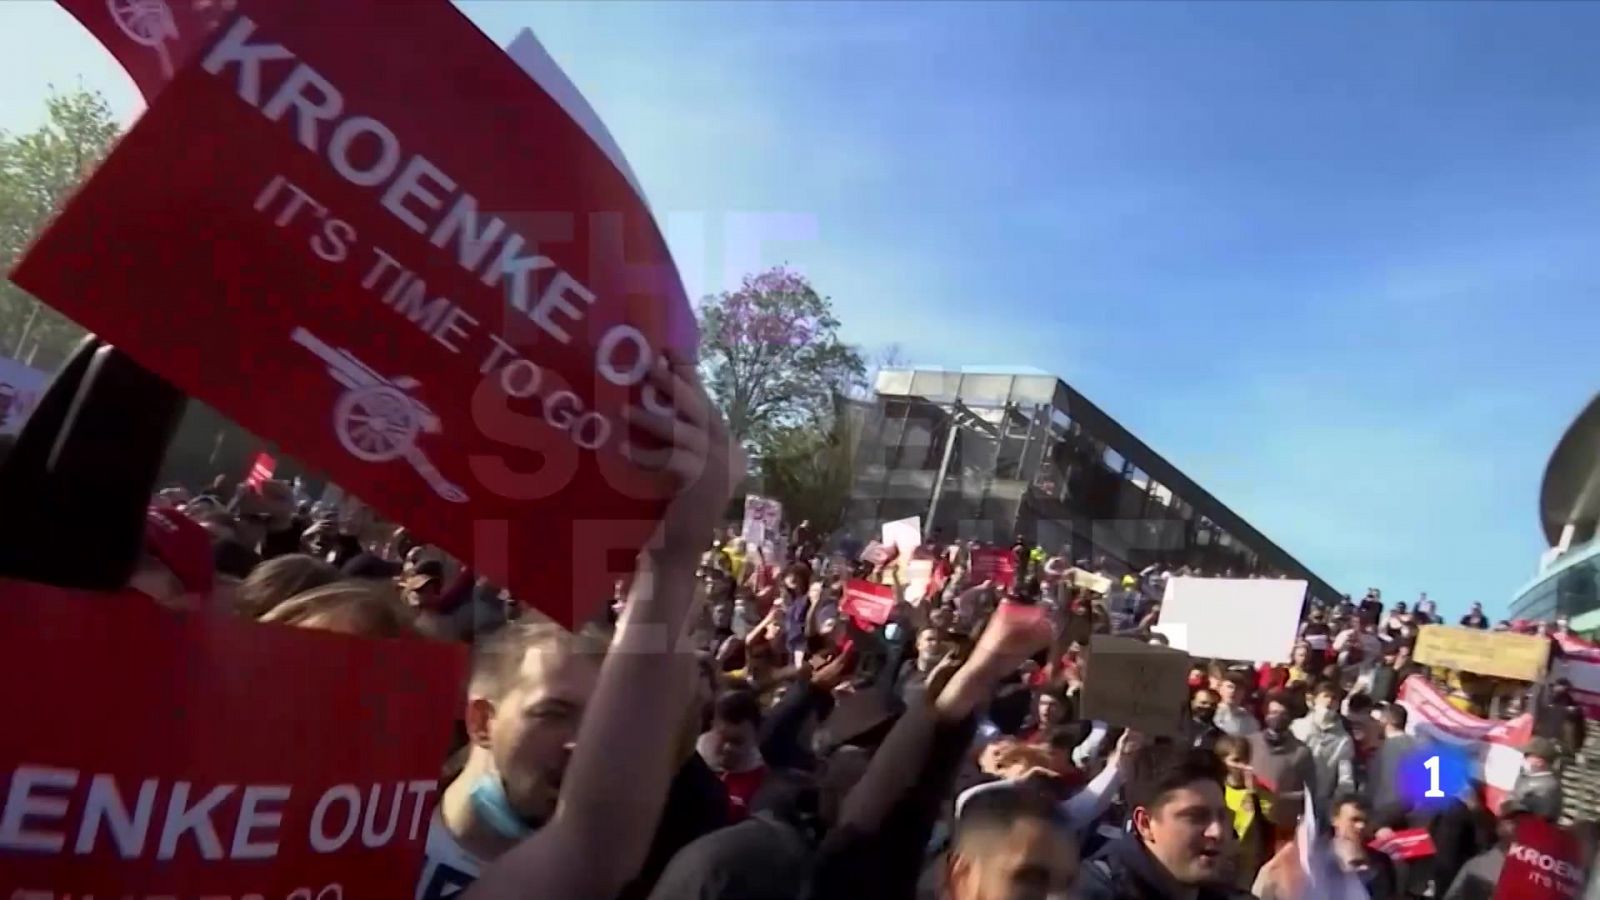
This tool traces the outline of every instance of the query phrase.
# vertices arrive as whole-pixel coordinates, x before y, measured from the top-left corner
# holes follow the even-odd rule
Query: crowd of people
[[[570,631],[355,503],[320,508],[284,482],[160,491],[148,513],[147,552],[131,587],[177,609],[205,608],[268,622],[385,638],[413,636],[471,643],[471,674],[427,841],[415,897],[707,900],[890,898],[1120,900],[1337,897],[1306,863],[1309,840],[1334,860],[1335,880],[1375,900],[1408,897],[1489,900],[1519,818],[1562,819],[1560,769],[1582,754],[1585,718],[1563,682],[1534,686],[1429,669],[1411,658],[1420,626],[1439,620],[1432,601],[1386,604],[1377,589],[1330,605],[1309,600],[1288,662],[1192,660],[1187,721],[1178,734],[1142,734],[1079,716],[1096,633],[1156,641],[1165,581],[1188,568],[1123,570],[1104,560],[1072,560],[1016,540],[1008,583],[976,576],[972,544],[932,535],[906,559],[862,561],[859,549],[801,523],[781,540],[747,544],[723,517],[743,465],[695,384],[675,379],[681,419],[640,424],[677,448],[666,464],[682,483],[656,541],[591,624]],[[1506,803],[1489,810],[1479,785],[1425,808],[1404,790],[1400,767],[1416,750],[1400,688],[1412,676],[1430,679],[1461,711],[1495,718],[1533,711],[1536,738],[1524,748],[1526,770]],[[892,585],[897,601],[886,623],[854,615],[843,592],[851,579]],[[1434,855],[1402,862],[1382,851],[1385,838],[1411,828],[1428,832]],[[1584,844],[1593,860],[1595,824],[1563,822]],[[1460,625],[1491,627],[1477,604]],[[909,561],[926,577],[908,592]],[[1565,621],[1537,627],[1561,636]]]

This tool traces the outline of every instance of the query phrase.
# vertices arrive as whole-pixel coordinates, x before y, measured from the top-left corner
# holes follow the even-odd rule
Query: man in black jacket
[[[1229,900],[1250,896],[1218,882],[1223,876],[1223,856],[1231,823],[1222,788],[1225,767],[1214,753],[1175,744],[1157,744],[1144,749],[1134,760],[1125,792],[1134,831],[1112,842],[1082,866],[1076,888],[1080,900]]]

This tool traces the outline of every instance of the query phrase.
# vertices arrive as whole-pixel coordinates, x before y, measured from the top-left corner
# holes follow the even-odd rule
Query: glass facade
[[[1527,587],[1513,600],[1510,612],[1511,618],[1535,621],[1548,621],[1562,615],[1575,619],[1600,609],[1600,539],[1585,546],[1573,548],[1546,574]]]
[[[1073,559],[1101,559],[1113,569],[1138,570],[1152,564],[1197,566],[1215,574],[1281,574],[1310,581],[1314,595],[1336,600],[1334,589],[1256,532],[1060,381],[1044,375],[1004,375],[934,370],[886,370],[879,375],[876,401],[856,405],[858,443],[854,490],[846,522],[858,536],[871,536],[881,522],[920,515],[925,533],[1008,544],[1018,534],[1052,553],[1065,549]]]

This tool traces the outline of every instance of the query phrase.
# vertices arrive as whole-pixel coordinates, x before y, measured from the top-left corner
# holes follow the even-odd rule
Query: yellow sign
[[[1543,676],[1549,658],[1549,638],[1504,632],[1493,632],[1463,627],[1427,625],[1420,629],[1413,656],[1418,663],[1478,674],[1525,681],[1539,681]]]

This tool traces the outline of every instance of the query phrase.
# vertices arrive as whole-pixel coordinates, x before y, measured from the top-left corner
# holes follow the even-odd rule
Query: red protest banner
[[[276,460],[270,455],[264,452],[259,452],[253,461],[249,472],[244,482],[250,489],[258,489],[260,485],[271,479],[275,470]]]
[[[336,4],[241,3],[240,12],[210,35],[16,269],[12,279],[171,382],[326,473],[341,486],[567,625],[586,618],[628,571],[664,507],[667,485],[623,458],[625,407],[668,407],[642,380],[664,359],[691,360],[698,340],[693,315],[655,222],[627,178],[564,109],[450,4],[349,0]]]
[[[1016,560],[1010,550],[998,548],[979,548],[971,551],[971,567],[974,578],[980,580],[991,580],[1004,587],[1011,588],[1015,586],[1016,574]]]
[[[0,729],[0,779],[8,784],[0,811],[0,897],[291,897],[407,897],[414,891],[451,723],[461,708],[465,658],[459,646],[426,640],[373,640],[205,614],[169,612],[139,594],[88,595],[17,582],[0,582],[0,683],[7,685],[6,728]]]
[[[1436,854],[1436,848],[1428,831],[1424,827],[1394,832],[1384,839],[1374,839],[1368,843],[1369,849],[1384,853],[1396,861],[1407,861],[1431,857]]]
[[[1580,895],[1586,879],[1586,872],[1575,836],[1555,824],[1533,815],[1521,815],[1517,822],[1512,845],[1508,851],[1494,894],[1494,900],[1572,900]]]
[[[895,603],[893,586],[853,579],[846,582],[844,593],[840,605],[840,612],[862,622],[880,626],[888,622],[893,612]]]

